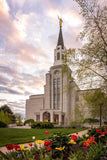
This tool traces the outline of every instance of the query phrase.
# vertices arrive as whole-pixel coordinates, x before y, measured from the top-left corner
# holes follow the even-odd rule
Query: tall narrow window
[[[60,78],[58,78],[57,81],[57,109],[60,109]]]
[[[60,60],[60,52],[58,52],[57,55],[57,60]]]
[[[56,106],[56,79],[54,79],[53,82],[53,107],[55,110]]]

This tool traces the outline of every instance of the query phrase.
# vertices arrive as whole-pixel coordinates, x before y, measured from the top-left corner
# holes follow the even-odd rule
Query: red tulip
[[[51,150],[50,147],[47,147],[47,151],[50,151]]]
[[[90,137],[90,140],[94,141],[95,139],[95,137]]]
[[[45,141],[44,145],[47,146],[51,145],[51,141]]]
[[[10,144],[5,147],[9,150],[15,149],[13,148],[15,147],[14,144]]]
[[[72,135],[72,140],[74,140],[75,141],[78,137],[76,135]]]
[[[20,150],[20,146],[16,144],[14,147],[16,151]]]
[[[99,130],[96,130],[96,133],[101,133],[101,129],[97,129]]]

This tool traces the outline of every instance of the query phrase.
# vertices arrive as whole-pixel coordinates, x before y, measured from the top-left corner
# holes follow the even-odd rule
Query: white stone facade
[[[70,122],[75,120],[74,109],[77,102],[77,98],[79,89],[75,82],[73,81],[69,81],[68,76],[71,76],[71,72],[72,73],[70,68],[67,69],[69,70],[65,73],[62,72],[62,67],[63,63],[62,60],[62,56],[65,54],[66,48],[62,46],[64,46],[64,44],[60,45],[58,45],[59,44],[63,43],[62,35],[62,31],[60,27],[59,40],[59,41],[57,45],[55,50],[54,51],[54,64],[46,75],[46,84],[44,87],[44,94],[42,95],[34,95],[30,96],[28,100],[26,100],[26,119],[33,119],[36,121],[48,121],[53,122],[57,125],[69,126]]]

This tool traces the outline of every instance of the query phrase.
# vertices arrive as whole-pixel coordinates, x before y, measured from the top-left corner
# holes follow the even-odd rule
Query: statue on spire
[[[62,18],[61,17],[60,19],[58,15],[59,22],[60,27],[62,27],[62,22],[63,22]]]

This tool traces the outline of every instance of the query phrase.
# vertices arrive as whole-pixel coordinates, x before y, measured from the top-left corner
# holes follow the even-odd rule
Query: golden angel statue
[[[63,22],[62,18],[61,17],[60,19],[58,15],[59,22],[60,27],[62,27],[62,22]]]

